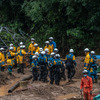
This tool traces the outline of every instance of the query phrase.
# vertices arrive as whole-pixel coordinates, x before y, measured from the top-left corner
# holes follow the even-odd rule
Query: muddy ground
[[[66,80],[65,82],[63,79],[60,83],[60,86],[56,86],[54,83],[54,85],[50,85],[48,81],[48,83],[44,83],[37,81],[32,83],[31,80],[28,82],[27,88],[23,87],[19,88],[16,89],[13,93],[9,94],[7,92],[9,88],[23,77],[24,77],[31,74],[30,69],[31,68],[25,68],[25,75],[19,74],[18,75],[15,68],[13,71],[13,76],[10,76],[6,73],[8,72],[4,72],[0,74],[0,100],[82,100],[82,98],[80,94],[80,83],[82,76],[83,65],[84,57],[77,57],[76,59],[77,65],[76,69],[76,73],[73,79],[73,82],[69,82]],[[100,93],[100,80],[96,85],[96,82],[93,86],[93,94],[97,94]],[[98,62],[99,63],[100,65],[100,62]]]

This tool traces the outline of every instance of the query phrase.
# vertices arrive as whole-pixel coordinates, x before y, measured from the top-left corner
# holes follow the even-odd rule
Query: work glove
[[[92,95],[92,91],[90,91],[91,96]]]

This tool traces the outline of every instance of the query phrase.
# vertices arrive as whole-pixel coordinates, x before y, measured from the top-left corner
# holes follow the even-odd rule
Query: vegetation
[[[18,29],[21,29],[27,33],[30,37],[34,37],[36,40],[40,45],[41,46],[43,46],[45,40],[47,40],[49,36],[53,36],[58,47],[60,51],[64,52],[64,53],[70,48],[76,49],[75,50],[77,54],[80,54],[82,52],[85,47],[89,47],[91,49],[96,50],[98,51],[100,40],[100,33],[99,35],[100,29],[100,19],[99,21],[100,15],[100,4],[99,0],[0,0],[0,26],[6,26],[10,28],[14,31],[18,32]]]

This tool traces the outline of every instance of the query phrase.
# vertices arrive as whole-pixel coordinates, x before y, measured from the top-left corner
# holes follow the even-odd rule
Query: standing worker
[[[65,60],[66,68],[68,71],[68,80],[69,82],[72,81],[72,77],[75,75],[75,71],[76,63],[75,55],[73,55],[74,51],[75,50],[71,49],[70,48],[69,53],[66,57],[65,59],[66,61]],[[74,68],[74,66],[75,66],[75,67]]]
[[[84,50],[86,56],[84,62],[84,70],[85,68],[88,72],[88,76],[90,76],[90,69],[89,71],[90,64],[91,54],[90,56],[89,50],[90,49],[86,48]]]
[[[91,55],[90,66],[90,75],[93,81],[93,84],[95,82],[96,84],[97,82],[97,78],[98,80],[97,73],[97,67],[96,60],[95,51],[91,51]],[[96,81],[94,81],[94,80],[95,80]]]
[[[20,50],[18,51],[19,57],[18,56],[19,62],[19,64],[17,72],[19,73],[23,73],[24,75],[24,55],[29,54],[27,53],[23,50],[25,48],[22,46],[20,46]]]
[[[49,43],[51,42],[47,41],[44,43],[46,44],[44,48],[44,52],[46,48],[47,49],[48,49],[49,52],[48,53],[49,57],[50,55],[53,51],[53,49],[50,45]]]
[[[93,83],[92,82],[92,78],[88,76],[88,72],[89,71],[85,70],[83,72],[84,77],[81,79],[80,91],[82,96],[82,88],[83,90],[84,100],[93,100],[92,93]]]
[[[0,48],[0,71],[4,71],[4,66],[5,58],[3,52],[4,48]]]
[[[51,45],[53,50],[54,49],[56,48],[56,43],[54,41],[53,37],[49,37],[50,47]]]
[[[35,43],[36,45],[35,40],[34,38],[31,38],[31,42],[28,48],[28,52],[30,53],[30,66],[32,62],[32,57],[35,53],[35,49],[34,45]]]

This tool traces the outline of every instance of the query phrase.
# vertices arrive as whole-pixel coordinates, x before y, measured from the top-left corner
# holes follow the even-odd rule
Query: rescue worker
[[[89,71],[90,64],[91,54],[90,56],[89,50],[90,49],[86,48],[84,50],[86,56],[84,62],[84,70],[85,68],[88,72],[88,76],[90,76],[90,69]]]
[[[17,68],[19,64],[19,55],[16,56]],[[17,53],[20,49],[20,46],[24,45],[23,44],[23,42],[20,42],[19,47],[17,47]]]
[[[12,58],[11,60],[11,56],[8,56],[7,62],[8,70],[8,74],[11,75],[12,75],[12,71],[14,64]]]
[[[5,67],[4,62],[5,62],[5,58],[3,52],[4,48],[0,48],[0,71],[4,71]]]
[[[58,49],[56,47],[54,50],[55,55],[58,53]],[[55,56],[53,57],[57,58]]]
[[[56,60],[55,72],[54,77],[56,86],[57,85],[59,85],[61,77],[60,74],[61,70],[62,62],[60,58],[60,55],[58,54],[54,55],[56,56],[55,62]]]
[[[17,53],[20,49],[20,46],[24,45],[23,44],[23,42],[20,42],[18,49],[17,47]]]
[[[71,82],[72,80],[72,78],[75,74],[76,61],[75,56],[73,53],[74,53],[74,50],[72,49],[70,49],[69,52],[68,56],[67,54],[65,59],[66,61],[65,60],[66,68],[68,71],[68,81]]]
[[[40,56],[41,58],[41,53],[43,50],[43,48],[40,48],[39,58]]]
[[[92,93],[93,83],[92,82],[92,78],[88,76],[88,71],[86,70],[83,71],[83,76],[84,76],[81,80],[80,91],[82,95],[82,88],[83,90],[84,100],[93,100]]]
[[[50,46],[54,45],[53,46],[53,50],[54,49],[56,48],[56,44],[53,40],[53,37],[49,37]]]
[[[35,56],[38,58],[39,57],[39,53],[37,52],[35,52]]]
[[[49,53],[49,51],[46,47],[45,51],[45,55],[47,58],[47,62],[50,56],[48,53]]]
[[[55,71],[55,67],[56,63],[54,57],[54,52],[52,52],[48,61],[48,64],[50,72],[50,84],[53,84],[54,80]]]
[[[10,47],[11,47],[15,48],[13,50],[14,54],[16,51],[16,47],[14,47],[14,46],[11,42]]]
[[[29,54],[27,53],[23,50],[23,46],[20,46],[20,50],[18,51],[19,57],[19,65],[17,71],[19,73],[23,73],[24,75],[24,55]]]
[[[35,43],[36,45],[35,40],[34,38],[31,38],[31,42],[28,48],[28,52],[30,53],[30,66],[32,62],[32,57],[35,53],[35,49],[34,45]]]
[[[91,51],[91,55],[90,66],[90,75],[93,81],[94,84],[94,82],[97,83],[97,77],[98,79],[97,74],[97,67],[96,60],[95,51]]]
[[[32,58],[32,63],[31,67],[32,65],[32,70],[33,80],[31,81],[35,81],[38,80],[38,75],[39,77],[38,71],[38,67],[37,69],[38,64],[37,57],[35,54]]]
[[[46,67],[47,60],[45,56],[45,51],[43,51],[42,50],[41,55],[38,59],[38,63],[40,68],[40,72],[39,79],[40,81],[47,82],[47,65]]]
[[[48,53],[49,57],[50,55],[53,51],[53,47],[51,45],[50,47],[49,41],[47,41],[45,42],[46,46],[44,48],[44,52],[46,48],[47,49],[48,49],[49,52]]]
[[[37,43],[35,45],[34,43],[35,51],[36,52],[40,53],[40,49]]]

